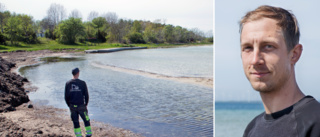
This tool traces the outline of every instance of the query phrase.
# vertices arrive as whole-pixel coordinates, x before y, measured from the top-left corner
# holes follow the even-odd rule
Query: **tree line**
[[[35,21],[32,16],[29,15],[12,13],[6,10],[4,4],[0,4],[0,27],[1,31],[0,36],[0,44],[6,44],[6,41],[10,41],[12,45],[14,45],[21,41],[27,43],[37,43],[39,35],[50,39],[59,41],[60,43],[69,44],[74,44],[77,42],[97,42],[122,43],[126,44],[137,43],[182,43],[205,42],[213,42],[213,38],[212,33],[206,34],[198,29],[197,28],[189,30],[180,26],[174,26],[169,24],[165,24],[165,20],[158,19],[152,22],[148,21],[125,19],[119,19],[117,14],[113,12],[110,12],[99,15],[99,13],[94,11],[90,12],[85,22],[82,21],[82,15],[80,11],[75,9],[67,17],[66,10],[62,5],[54,3],[50,5],[49,9],[47,11],[47,16],[41,20]]]

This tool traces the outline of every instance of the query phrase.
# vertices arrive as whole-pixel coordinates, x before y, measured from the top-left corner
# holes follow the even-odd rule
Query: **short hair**
[[[239,24],[240,26],[240,34],[241,34],[243,27],[243,25],[247,22],[258,20],[262,18],[268,18],[276,20],[278,22],[277,24],[282,30],[285,41],[287,48],[288,52],[289,51],[294,48],[295,45],[299,44],[300,31],[299,30],[298,22],[294,14],[289,11],[279,7],[275,7],[267,5],[263,5],[252,11],[247,12],[247,13],[241,20]]]
[[[80,72],[79,68],[74,68],[72,71],[73,76],[79,73]]]

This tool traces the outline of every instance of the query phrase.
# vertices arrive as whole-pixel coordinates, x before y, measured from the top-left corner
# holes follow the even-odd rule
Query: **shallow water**
[[[71,79],[71,69],[75,67],[80,67],[80,79],[85,80],[88,86],[90,96],[89,107],[89,114],[91,119],[105,122],[117,127],[128,129],[146,136],[212,136],[213,132],[213,89],[194,85],[147,77],[135,74],[124,73],[96,67],[91,63],[97,63],[150,72],[165,75],[174,76],[197,77],[212,77],[213,55],[212,46],[204,46],[200,47],[194,47],[163,49],[155,49],[127,51],[105,54],[88,54],[80,57],[64,59],[54,58],[54,62],[46,63],[37,66],[27,67],[19,70],[26,77],[36,86],[40,88],[36,91],[29,94],[31,101],[62,108],[67,108],[64,101],[64,90],[65,82]]]
[[[115,54],[91,54],[87,56],[89,60],[96,63],[103,64],[125,68],[131,68],[129,69],[139,70],[147,72],[179,77],[179,76],[194,77],[206,77],[213,78],[213,46],[190,46],[192,47],[174,48],[152,49],[129,51],[118,52]]]
[[[215,105],[215,136],[218,137],[242,137],[245,129],[251,120],[259,114],[260,114],[264,111],[263,106],[261,102],[216,102]]]

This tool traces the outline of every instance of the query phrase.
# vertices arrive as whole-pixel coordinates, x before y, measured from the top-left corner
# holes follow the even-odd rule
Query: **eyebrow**
[[[268,43],[272,43],[276,44],[278,41],[279,40],[273,37],[264,37],[263,39],[259,41],[259,44],[262,44],[260,43],[264,44]],[[240,45],[245,45],[250,44],[251,46],[252,40],[248,40],[243,42],[240,41]]]

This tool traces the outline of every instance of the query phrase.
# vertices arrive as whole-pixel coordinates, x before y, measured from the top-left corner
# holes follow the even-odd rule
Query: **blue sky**
[[[298,85],[305,94],[314,96],[316,99],[320,100],[320,91],[318,87],[320,84],[320,40],[320,29],[319,25],[320,23],[319,12],[320,14],[319,2],[315,0],[304,1],[298,0],[270,0],[266,1],[248,0],[241,1],[235,0],[222,0],[218,1],[215,1],[215,97],[216,101],[259,101],[260,99],[258,92],[254,91],[245,76],[243,70],[240,55],[240,38],[238,22],[245,13],[254,9],[261,5],[267,5],[278,6],[292,11],[298,19],[301,35],[300,42],[303,46],[303,52],[301,57],[296,66],[296,74]]]
[[[32,15],[36,20],[41,20],[47,15],[47,11],[52,3],[62,4],[67,10],[67,16],[72,10],[76,9],[80,11],[85,21],[88,15],[92,11],[96,11],[100,13],[100,14],[110,12],[116,12],[119,18],[155,21],[153,20],[158,19],[166,19],[166,24],[179,25],[188,29],[197,28],[206,33],[211,30],[213,30],[214,16],[213,10],[214,4],[214,0],[89,0],[91,1],[85,0],[1,0],[0,3],[3,3],[8,11],[19,13],[23,13],[28,15]]]

